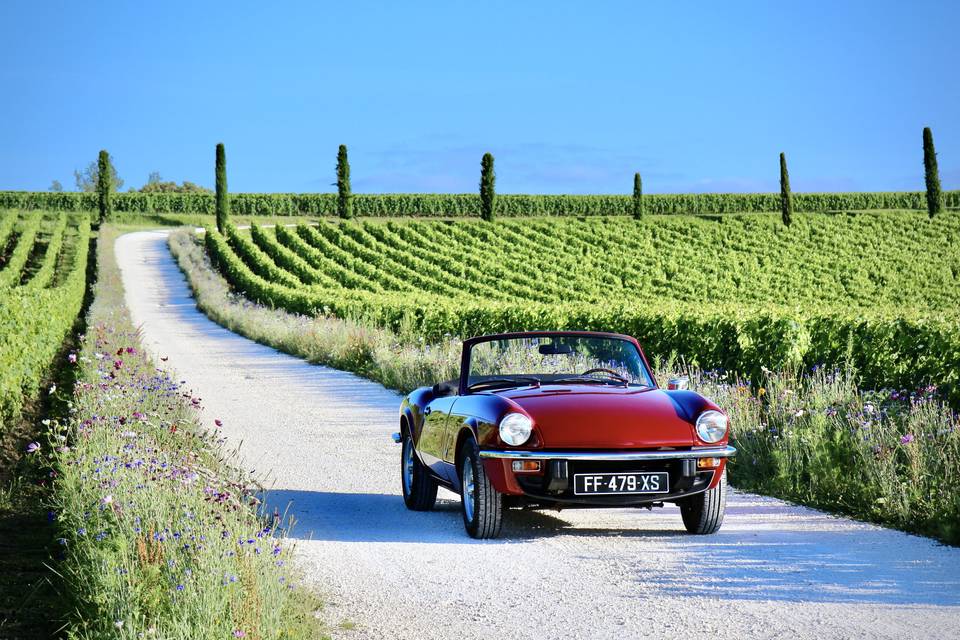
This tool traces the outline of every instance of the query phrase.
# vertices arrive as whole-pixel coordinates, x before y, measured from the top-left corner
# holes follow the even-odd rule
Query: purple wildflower
[[[913,435],[908,433],[909,434],[906,434],[900,438],[900,442],[902,445],[906,445],[912,443],[915,439]]]
[[[32,442],[27,445],[26,450],[27,453],[34,453],[40,450],[41,446],[38,442]]]

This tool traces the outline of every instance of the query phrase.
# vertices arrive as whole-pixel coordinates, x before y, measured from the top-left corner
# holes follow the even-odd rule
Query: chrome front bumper
[[[677,450],[601,452],[578,451],[516,450],[481,450],[479,454],[481,458],[494,459],[508,459],[512,460],[533,459],[605,461],[646,461],[709,458],[726,458],[735,457],[736,449],[730,445],[723,447],[708,447],[699,449]]]

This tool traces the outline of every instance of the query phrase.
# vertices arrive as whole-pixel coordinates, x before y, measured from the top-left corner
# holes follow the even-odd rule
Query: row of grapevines
[[[26,281],[25,286],[32,288],[42,288],[48,286],[53,280],[56,275],[56,270],[61,257],[61,251],[63,247],[68,223],[66,213],[60,212],[55,221],[39,267]]]
[[[613,297],[659,305],[663,301],[848,307],[876,309],[890,307],[893,314],[906,307],[930,312],[955,308],[960,292],[960,254],[952,249],[960,242],[960,228],[953,213],[931,221],[922,214],[901,213],[895,216],[880,214],[812,216],[787,229],[773,215],[729,216],[716,221],[693,218],[665,218],[637,222],[600,218],[581,220],[507,220],[493,226],[477,221],[426,222],[412,221],[329,223],[295,229],[258,230],[255,238],[275,261],[302,259],[315,270],[328,275],[326,283],[312,270],[308,282],[351,289],[399,291],[411,290],[492,300],[549,303],[574,301],[602,304]],[[265,243],[285,245],[292,252],[282,258]],[[288,265],[287,269],[302,275],[305,269]]]
[[[356,215],[374,217],[478,217],[480,210],[479,194],[355,194],[352,201]],[[496,212],[502,216],[567,216],[630,215],[633,209],[630,195],[544,195],[504,194],[497,197]],[[778,211],[781,197],[777,193],[735,194],[652,194],[644,196],[644,210],[653,214],[719,214]],[[797,212],[896,209],[922,210],[926,208],[924,191],[909,192],[794,193],[794,207]],[[262,194],[243,193],[231,195],[231,210],[239,216],[282,216],[287,215],[336,216],[336,194]],[[215,210],[214,194],[199,193],[128,193],[117,193],[113,198],[115,210],[119,212],[140,212],[213,214]],[[97,209],[96,193],[0,191],[0,207],[72,211],[92,211]],[[960,191],[944,192],[945,207],[960,207]]]
[[[7,263],[0,292],[0,424],[7,424],[19,415],[27,398],[36,397],[40,383],[80,312],[86,289],[87,265],[90,234],[89,216],[73,217],[75,228],[67,236],[66,217],[61,215],[54,219],[44,254],[39,267],[23,286],[19,285],[26,260],[20,261],[15,274],[6,272],[16,266],[12,260]],[[18,243],[12,255],[30,254],[39,228],[32,226],[41,219],[35,215],[22,218],[23,224]],[[67,254],[73,259],[67,261],[60,259]],[[21,249],[29,243],[31,250]]]
[[[32,254],[37,237],[41,230],[42,218],[28,216],[23,219],[19,235],[16,239],[16,244],[3,264],[0,270],[0,289],[19,284],[23,269]]]
[[[543,282],[554,301],[491,299],[465,293],[446,295],[418,285],[412,292],[383,284],[398,280],[401,265],[382,259],[375,265],[359,257],[377,249],[378,230],[366,226],[363,247],[354,223],[339,228],[345,239],[337,237],[337,225],[297,229],[305,236],[326,241],[320,248],[331,249],[341,267],[348,268],[359,278],[385,285],[378,289],[293,285],[283,277],[270,277],[275,270],[284,270],[266,254],[233,250],[243,245],[241,232],[231,229],[226,238],[209,229],[206,236],[208,252],[234,286],[253,299],[304,314],[332,314],[394,328],[409,327],[431,340],[445,334],[465,336],[509,330],[574,329],[618,331],[637,336],[653,355],[674,354],[700,366],[719,367],[758,376],[761,368],[837,363],[850,359],[869,384],[906,386],[934,382],[956,390],[960,371],[960,318],[956,312],[915,311],[887,300],[858,309],[832,304],[807,305],[741,302],[736,289],[718,288],[729,296],[715,301],[705,289],[699,299],[686,300],[662,296],[651,301],[643,275],[644,259],[633,263],[627,258],[645,246],[643,237],[597,223],[568,221],[561,225],[545,222],[528,245],[520,242],[525,225],[519,222],[500,242],[487,224],[439,223],[440,236],[465,255],[484,246],[495,248],[482,256],[494,275],[486,284],[494,284],[503,274],[498,268],[520,259],[548,272],[552,261],[565,266]],[[722,281],[724,269],[705,263],[726,251],[701,238],[687,238],[692,247],[677,254],[693,263],[669,265],[652,249],[640,254],[653,264],[676,269],[660,286],[667,289],[688,277],[705,287]],[[948,293],[957,291],[958,258],[946,249],[932,261],[940,268],[954,269],[951,283],[943,283]],[[779,271],[767,287],[791,286],[788,269]],[[915,238],[926,242],[931,234],[957,231],[955,227],[933,226]],[[807,287],[805,264],[794,265],[794,281]],[[505,242],[522,246],[517,255],[496,255]],[[811,250],[817,237],[799,233],[801,249]],[[581,291],[600,292],[610,286],[608,297],[578,298]],[[585,254],[596,253],[582,270],[570,266]],[[768,242],[745,243],[759,254],[768,248]],[[632,272],[603,271],[605,264],[617,265]],[[662,235],[668,244],[678,243],[674,231]],[[936,303],[944,292],[930,292],[930,303]],[[842,263],[836,247],[827,242],[827,249]],[[922,287],[898,294],[921,295]],[[377,280],[376,270],[397,269],[391,274],[385,270]],[[476,236],[481,240],[470,244],[465,239]],[[714,235],[723,239],[729,228]],[[783,255],[773,250],[771,261]],[[414,229],[432,223],[417,222]]]

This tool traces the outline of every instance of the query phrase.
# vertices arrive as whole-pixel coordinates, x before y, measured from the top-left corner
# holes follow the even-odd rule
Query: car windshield
[[[473,344],[469,355],[468,388],[475,389],[486,387],[549,384],[607,384],[621,386],[635,385],[647,387],[653,386],[650,375],[636,346],[631,342],[622,338],[556,334],[494,339]]]

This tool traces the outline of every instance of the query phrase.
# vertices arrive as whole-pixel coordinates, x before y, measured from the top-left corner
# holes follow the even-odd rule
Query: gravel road
[[[723,529],[708,538],[684,535],[677,508],[511,514],[500,541],[473,541],[463,532],[457,496],[443,492],[436,512],[408,513],[399,494],[398,447],[388,438],[397,428],[399,395],[351,374],[310,364],[247,340],[216,325],[195,309],[187,285],[168,251],[164,232],[137,232],[120,237],[116,247],[131,314],[143,332],[144,346],[167,363],[203,400],[205,421],[224,420],[223,433],[240,446],[245,465],[267,475],[274,488],[269,500],[296,515],[297,556],[309,579],[327,599],[326,617],[336,627],[335,638],[540,638],[960,638],[960,549],[751,494],[732,492]]]

